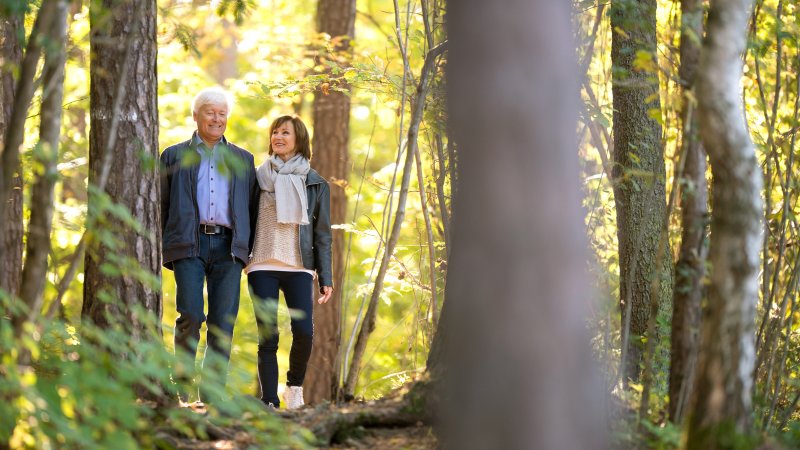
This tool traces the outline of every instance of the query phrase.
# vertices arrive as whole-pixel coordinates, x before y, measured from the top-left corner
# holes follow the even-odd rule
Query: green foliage
[[[796,448],[800,447],[800,422],[794,420],[788,424],[785,430],[778,430],[777,435],[775,438],[778,442],[787,448]]]
[[[208,439],[208,427],[233,427],[248,434],[252,445],[258,448],[307,448],[312,438],[308,433],[286,428],[274,415],[265,410],[259,401],[236,395],[230,399],[211,406],[207,417],[177,406],[172,397],[171,369],[177,361],[165,348],[157,335],[133,339],[121,320],[106,329],[99,329],[85,321],[78,329],[59,320],[39,324],[27,323],[23,337],[14,338],[8,320],[0,320],[0,347],[3,351],[0,384],[0,438],[12,448],[42,448],[121,449],[154,448],[171,433],[177,432],[188,437]],[[154,322],[158,319],[146,310],[129,311],[136,321]],[[219,376],[205,368],[204,383],[211,383],[212,389],[222,392],[224,388],[213,381]],[[31,365],[19,363],[20,354],[29,354]],[[142,396],[159,401],[141,401]]]
[[[681,440],[681,429],[670,422],[659,425],[655,425],[649,421],[643,421],[642,424],[646,433],[646,448],[653,450],[664,450],[680,448]]]
[[[22,17],[29,11],[32,2],[25,0],[0,0],[0,17],[6,17],[15,16]]]
[[[749,450],[758,448],[762,438],[749,432],[743,433],[738,426],[728,421],[722,421],[724,422],[695,431],[689,438],[692,445],[688,447],[692,449],[719,448],[737,450]]]

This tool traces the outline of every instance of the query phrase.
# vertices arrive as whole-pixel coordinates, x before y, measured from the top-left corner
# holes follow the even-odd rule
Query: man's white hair
[[[192,112],[197,113],[202,106],[210,104],[219,105],[226,105],[228,116],[230,116],[233,106],[233,101],[231,95],[223,89],[219,87],[210,87],[202,90],[195,96],[192,102]]]

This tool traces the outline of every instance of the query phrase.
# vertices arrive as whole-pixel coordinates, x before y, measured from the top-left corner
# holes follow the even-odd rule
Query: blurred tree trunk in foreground
[[[448,31],[453,46],[448,59],[449,109],[455,139],[459,144],[459,184],[453,207],[453,239],[444,312],[439,330],[445,367],[439,388],[444,390],[444,447],[456,449],[589,449],[606,449],[599,374],[593,366],[586,323],[591,295],[586,270],[587,252],[581,202],[576,135],[578,103],[577,71],[571,32],[569,3],[538,0],[500,4],[478,0],[464,0],[448,5]],[[489,39],[475,28],[502,30]]]

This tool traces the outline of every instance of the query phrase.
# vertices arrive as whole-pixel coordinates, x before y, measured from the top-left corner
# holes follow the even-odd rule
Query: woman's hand
[[[318,303],[320,304],[324,304],[328,302],[328,301],[332,295],[333,291],[333,287],[331,286],[323,286],[320,290],[322,294],[322,296],[318,298]]]

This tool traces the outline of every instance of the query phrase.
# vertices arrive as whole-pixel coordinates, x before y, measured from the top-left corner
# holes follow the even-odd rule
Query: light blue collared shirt
[[[195,132],[194,141],[197,151],[200,155],[200,160],[197,183],[197,204],[199,212],[200,224],[214,224],[232,228],[232,223],[229,205],[230,199],[231,170],[225,164],[223,153],[228,150],[228,143],[224,136],[210,149],[200,137]]]

